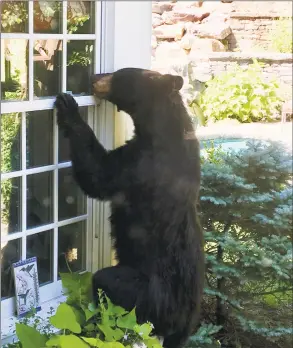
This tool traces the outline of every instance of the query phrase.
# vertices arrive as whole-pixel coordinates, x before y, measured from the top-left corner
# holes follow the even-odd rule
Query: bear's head
[[[174,100],[174,95],[179,95],[179,91],[183,85],[183,79],[182,77],[169,74],[164,75],[154,71],[136,68],[124,68],[112,73],[94,75],[92,79],[94,94],[98,97],[106,100],[116,105],[118,109],[124,111],[134,118],[136,113],[147,109],[155,103],[162,101],[171,96]]]

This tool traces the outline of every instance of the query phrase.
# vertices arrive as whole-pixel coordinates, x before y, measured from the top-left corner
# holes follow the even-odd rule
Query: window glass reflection
[[[1,33],[23,33],[28,32],[28,1],[1,1]]]
[[[67,90],[72,92],[74,94],[91,94],[91,86],[90,79],[94,72],[94,41],[72,40],[67,42]]]
[[[62,33],[62,1],[34,1],[34,33]]]
[[[69,1],[67,7],[67,32],[70,34],[89,34],[94,33],[95,23],[95,9],[96,1]]]
[[[15,178],[9,179],[1,181],[1,237],[3,238],[5,235],[21,231],[21,201],[22,185],[20,176]]]
[[[51,223],[53,222],[53,172],[45,172],[43,173],[33,174],[27,176],[27,228],[32,228]]]
[[[31,168],[41,166],[53,164],[53,114],[52,110],[44,110],[42,111],[31,112],[27,114],[26,122],[27,126],[27,168]]]
[[[1,100],[26,100],[28,96],[28,40],[18,39],[1,39]]]
[[[0,148],[1,152],[1,173],[5,173],[10,172],[17,171],[21,169],[21,113],[13,113],[1,115],[1,144]]]
[[[83,220],[82,222],[72,224],[64,226],[59,228],[58,235],[58,272],[70,272],[68,271],[76,272],[80,271],[85,270],[86,266],[85,262],[86,258],[86,224]]]
[[[20,238],[15,240],[11,240],[10,242],[1,243],[1,299],[9,297],[14,296],[14,281],[13,277],[12,264],[19,261],[21,258],[21,242]]]
[[[40,285],[49,282],[53,280],[53,230],[47,231],[27,236],[27,258],[33,257],[37,257],[38,269],[38,277]]]
[[[36,40],[34,43],[34,96],[38,98],[45,97],[54,96],[60,92],[61,92],[62,74],[62,40]]]

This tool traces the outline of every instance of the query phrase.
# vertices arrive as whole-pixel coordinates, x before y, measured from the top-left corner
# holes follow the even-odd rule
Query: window
[[[89,89],[89,76],[95,72],[109,72],[123,67],[132,66],[149,68],[151,57],[151,1],[41,1],[14,1],[0,1],[1,15],[1,251],[1,334],[2,344],[11,340],[16,319],[13,292],[13,280],[11,276],[11,264],[15,261],[37,255],[38,262],[42,312],[44,317],[64,299],[58,275],[59,270],[66,271],[68,264],[72,271],[93,270],[111,264],[111,246],[108,221],[109,205],[86,199],[72,180],[67,141],[58,131],[53,105],[57,92],[71,91],[79,104],[81,113],[93,129],[106,148],[120,145],[127,137],[128,130],[124,115],[115,116],[112,104],[104,103],[97,107]]]
[[[59,297],[62,293],[58,274],[69,270],[82,271],[90,268],[91,223],[89,223],[92,212],[92,202],[84,196],[73,180],[67,140],[58,131],[53,104],[57,93],[68,90],[76,96],[82,116],[92,126],[96,109],[94,100],[90,95],[89,77],[100,70],[100,47],[101,3],[94,1],[2,1],[1,6],[1,192],[1,311],[2,320],[15,314],[12,263],[33,256],[37,256],[41,298],[43,303]]]

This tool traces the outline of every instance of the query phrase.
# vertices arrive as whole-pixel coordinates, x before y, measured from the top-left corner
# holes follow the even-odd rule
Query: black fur
[[[56,103],[59,126],[69,139],[74,173],[76,181],[88,196],[101,200],[111,201],[112,213],[110,219],[112,227],[112,234],[118,262],[118,266],[102,269],[93,275],[93,289],[95,296],[97,288],[102,288],[114,303],[131,310],[135,305],[139,321],[151,321],[155,327],[156,334],[165,338],[164,343],[165,348],[177,348],[183,346],[189,336],[195,329],[198,322],[204,275],[204,262],[202,233],[197,220],[196,206],[200,182],[200,165],[198,140],[194,139],[185,140],[184,133],[193,131],[192,123],[182,102],[179,90],[182,86],[182,79],[171,75],[145,74],[145,70],[128,68],[117,71],[113,75],[111,91],[107,99],[117,105],[118,109],[126,111],[132,117],[135,127],[135,136],[123,146],[111,151],[106,151],[96,138],[90,128],[79,116],[78,105],[70,95],[62,94],[57,96]]]

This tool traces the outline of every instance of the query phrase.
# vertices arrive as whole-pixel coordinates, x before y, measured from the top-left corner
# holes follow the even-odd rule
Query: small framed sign
[[[40,297],[38,275],[37,264],[37,260],[36,256],[31,258],[27,259],[13,264],[15,287],[15,292],[17,312],[18,316],[23,316],[32,310],[38,311],[41,309],[40,304]]]

